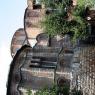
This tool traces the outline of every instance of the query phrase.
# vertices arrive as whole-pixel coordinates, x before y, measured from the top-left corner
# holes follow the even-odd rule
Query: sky
[[[1,0],[0,5],[0,95],[6,95],[6,87],[8,75],[10,66],[12,59],[10,51],[11,40],[12,40],[13,35],[17,29],[22,28],[23,28],[24,25],[23,24],[24,13],[27,6],[27,0]]]

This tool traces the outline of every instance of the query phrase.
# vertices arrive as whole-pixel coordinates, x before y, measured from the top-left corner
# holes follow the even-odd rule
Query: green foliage
[[[54,86],[49,89],[50,88],[45,88],[38,91],[35,95],[57,95],[58,92],[60,92],[64,94],[65,95],[69,95],[69,88],[66,84],[64,87],[59,87],[56,85],[54,85]]]
[[[71,0],[64,0],[66,1],[62,0],[41,0],[43,4],[44,3],[47,9],[48,7],[51,8],[55,9],[61,6],[62,4],[65,8],[66,3],[68,5],[70,5]]]
[[[66,14],[61,14],[53,13],[55,14],[51,14],[47,16],[46,17],[45,21],[43,23],[44,28],[45,32],[46,32],[50,35],[52,35],[61,34],[61,33],[64,29],[63,24],[64,26],[66,22],[65,21],[67,20],[63,19],[63,15],[64,15]],[[65,30],[65,32],[66,32],[66,31]]]
[[[87,37],[88,35],[87,26],[88,28],[88,23],[85,18],[85,7],[83,6],[78,6],[73,10],[72,14],[74,17],[72,21],[77,22],[75,24],[71,25],[70,31],[73,32],[74,36],[73,34],[73,38],[74,40],[78,38],[82,38],[83,39]],[[71,23],[71,22],[70,21],[70,23]]]
[[[70,0],[65,0],[63,3],[63,0],[61,2],[57,3],[54,2],[54,0],[51,1],[53,2],[49,2],[49,0],[44,0],[44,1],[49,8],[57,9],[57,10],[52,12],[50,15],[46,15],[46,17],[44,21],[43,23],[42,21],[42,26],[44,27],[44,31],[48,33],[49,35],[53,35],[60,34],[64,31],[64,27],[65,28],[66,31],[64,32],[67,32],[69,30],[63,26],[65,26],[65,25],[67,21],[66,22],[67,13],[65,8],[67,8],[65,7],[70,5]],[[47,3],[48,2],[50,3]],[[50,4],[51,3],[53,4]]]
[[[84,6],[86,2],[84,1],[86,0],[78,0],[78,4],[73,10],[71,9],[71,12],[70,12],[73,19],[72,20],[68,20],[68,13],[70,7],[71,7],[70,5],[70,1],[72,0],[61,0],[63,1],[56,4],[53,0],[51,3],[53,4],[50,4],[49,0],[44,0],[44,1],[47,5],[48,7],[55,8],[60,11],[54,11],[50,14],[46,16],[44,21],[42,22],[42,26],[43,26],[45,33],[46,31],[49,35],[53,35],[62,34],[60,35],[64,34],[62,35],[67,34],[71,34],[71,36],[72,40],[76,40],[78,38],[83,38],[87,37],[88,33],[86,30],[88,25],[87,21],[85,19],[85,11],[86,7]],[[89,0],[88,0],[89,2],[91,1]]]
[[[32,95],[32,92],[29,88],[27,91],[27,95]]]
[[[66,85],[63,86],[65,87],[60,87],[59,90],[62,94],[63,92],[63,95],[69,95],[70,93],[69,94],[70,87]]]
[[[47,87],[38,91],[37,91],[35,95],[56,95],[57,89],[57,87],[55,86],[51,87],[50,89],[48,88]]]
[[[70,94],[69,89],[70,91],[70,87],[68,85],[64,84],[64,86],[60,87],[59,87],[56,85],[54,85],[50,88],[46,87],[37,91],[34,95],[57,95],[60,91],[61,93],[61,94],[65,95],[69,95]],[[72,95],[83,95],[82,92],[75,89],[72,90]],[[28,90],[27,91],[27,95],[32,95],[32,93],[30,89]]]
[[[78,0],[77,4],[78,2],[78,6],[82,6],[89,7],[95,7],[95,0]]]

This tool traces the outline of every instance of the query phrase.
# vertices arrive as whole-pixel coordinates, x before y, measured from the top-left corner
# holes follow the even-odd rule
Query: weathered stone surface
[[[35,42],[34,42],[38,34],[42,33],[43,31],[43,30],[41,26],[41,22],[45,14],[44,11],[44,9],[31,9],[28,7],[25,12],[25,14],[24,18],[25,16],[24,21],[24,25],[28,40],[31,46],[34,46],[32,42],[37,43]]]
[[[21,80],[21,74],[20,69],[23,64],[25,59],[23,58],[26,56],[26,52],[24,51],[26,48],[30,48],[31,47],[24,45],[26,46],[24,46],[19,50],[17,51],[16,55],[15,55],[13,60],[10,66],[10,69],[8,77],[7,90],[7,94],[5,95],[21,95],[21,94],[18,88],[19,86],[19,84]]]
[[[73,69],[73,75],[72,84],[72,88],[76,87],[77,85],[77,89],[80,89],[83,93],[83,95],[89,94],[87,95],[93,95],[95,91],[95,83],[94,85],[95,81],[95,68],[94,70],[95,66],[95,45],[84,45],[82,46],[77,48],[77,51],[75,51],[73,61],[72,67]]]
[[[17,30],[14,34],[13,39],[12,37],[11,48],[11,53],[12,57],[14,57],[16,53],[23,45],[28,44],[27,41],[25,32],[23,28],[21,28]]]
[[[25,14],[25,26],[28,27],[29,27],[28,24],[29,22],[31,25],[31,27],[39,27],[40,25],[40,21],[42,21],[44,14],[44,10],[42,9],[33,9],[35,10],[27,8]]]
[[[36,38],[37,41],[36,46],[48,46],[49,44],[49,36],[47,34],[43,33],[39,34]]]
[[[62,47],[63,45],[63,37],[59,35],[56,36],[52,37],[51,38],[51,47]]]
[[[27,0],[27,3],[28,7],[32,8],[33,10],[33,0]]]
[[[55,73],[56,67],[58,63],[58,54],[60,51],[60,47],[57,51],[56,48],[54,52],[54,48],[50,47],[40,47],[40,50],[38,47],[34,47],[33,49],[28,50],[28,49],[26,50],[27,54],[25,58],[25,60],[22,66],[21,67],[21,75],[22,79],[19,84],[19,89],[22,93],[23,92],[22,89],[31,89],[36,91],[47,86],[47,87],[51,87],[54,82],[55,77]],[[55,60],[52,59],[55,58]]]
[[[70,49],[71,47],[71,43],[69,35],[63,35],[65,36],[58,35],[51,38],[51,47],[64,47],[66,49]]]
[[[95,25],[95,9],[87,9],[86,16],[87,21]]]

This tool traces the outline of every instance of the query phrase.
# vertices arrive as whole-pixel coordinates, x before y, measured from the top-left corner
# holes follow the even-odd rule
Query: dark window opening
[[[92,25],[91,28],[91,35],[95,36],[95,26]]]
[[[42,9],[41,1],[39,0],[34,0],[33,3],[33,9]]]

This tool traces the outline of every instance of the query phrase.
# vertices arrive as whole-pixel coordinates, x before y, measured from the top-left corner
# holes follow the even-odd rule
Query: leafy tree
[[[59,34],[63,35],[68,34],[70,34],[73,41],[74,39],[74,41],[78,38],[84,38],[88,36],[88,30],[87,32],[88,23],[85,18],[85,12],[87,5],[88,7],[88,3],[89,1],[89,5],[90,7],[93,3],[92,4],[93,0],[92,1],[90,0],[86,1],[88,0],[78,0],[77,6],[75,7],[72,6],[72,4],[71,0],[43,0],[43,1],[48,9],[48,7],[51,8],[52,12],[51,11],[49,15],[46,15],[45,19],[42,23],[42,25],[44,29],[44,31],[48,33],[48,34],[53,36]]]

